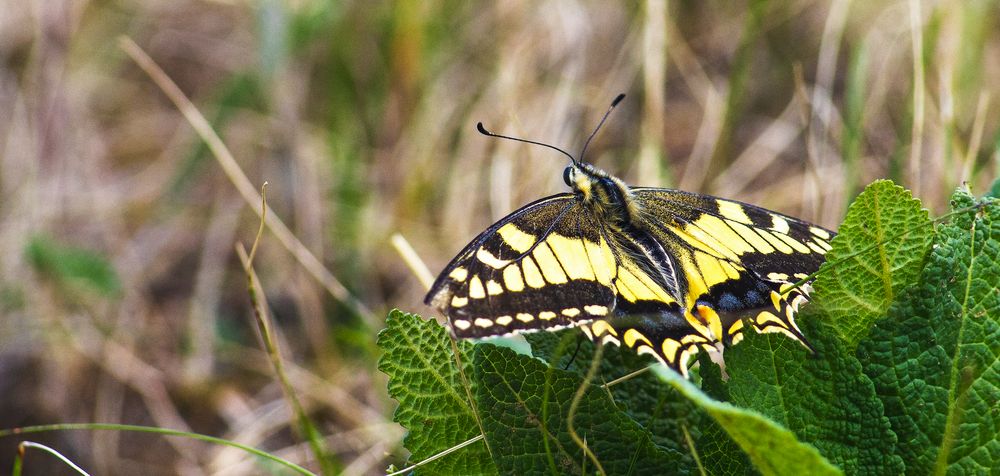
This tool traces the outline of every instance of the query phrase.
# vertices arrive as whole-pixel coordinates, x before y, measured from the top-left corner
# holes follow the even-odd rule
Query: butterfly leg
[[[579,352],[584,341],[583,336],[579,336],[577,339],[577,344],[575,349],[572,355],[563,368],[563,370],[568,370],[575,360],[575,359]]]

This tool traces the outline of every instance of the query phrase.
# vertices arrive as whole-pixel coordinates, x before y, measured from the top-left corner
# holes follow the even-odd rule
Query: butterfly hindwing
[[[668,306],[663,310],[654,314],[621,314],[609,320],[600,320],[582,325],[581,328],[593,341],[608,344],[623,345],[632,349],[641,355],[649,355],[686,377],[689,360],[703,347],[715,349],[714,344],[695,330],[675,307]]]
[[[793,289],[792,285],[816,271],[823,260],[833,233],[800,220],[745,203],[685,192],[664,189],[643,188],[634,190],[636,198],[652,216],[669,216],[670,220],[656,222],[654,229],[659,238],[671,244],[672,251],[683,269],[687,282],[686,308],[697,311],[702,304],[720,316],[722,331],[713,333],[726,344],[738,342],[741,337],[742,323],[737,316],[747,316],[757,332],[781,332],[809,346],[794,321],[794,314],[808,296],[808,285]]]

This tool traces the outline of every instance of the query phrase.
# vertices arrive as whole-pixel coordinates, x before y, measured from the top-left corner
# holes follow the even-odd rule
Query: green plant
[[[419,463],[461,443],[468,445],[415,467],[418,474],[528,474],[660,474],[665,470],[682,474],[970,474],[992,472],[1000,453],[1000,269],[1000,203],[989,197],[979,200],[963,189],[953,193],[950,219],[935,226],[917,200],[889,181],[871,184],[852,205],[816,282],[812,300],[799,321],[817,352],[813,355],[786,337],[748,333],[743,343],[726,351],[726,380],[719,368],[701,354],[699,370],[691,383],[670,372],[637,372],[626,379],[617,378],[648,366],[649,361],[619,348],[595,349],[588,342],[575,352],[579,339],[573,332],[528,334],[534,357],[488,343],[452,342],[444,326],[393,310],[377,342],[384,352],[379,368],[389,376],[389,394],[400,403],[394,418],[410,431],[403,443]]]

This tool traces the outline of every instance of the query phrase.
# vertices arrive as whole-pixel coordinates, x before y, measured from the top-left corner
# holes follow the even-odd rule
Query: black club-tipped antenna
[[[481,134],[492,137],[506,139],[546,147],[559,152],[567,157],[575,164],[579,164],[579,160],[564,150],[555,146],[541,142],[493,133],[485,128],[481,122],[477,122],[477,129]],[[596,134],[601,128],[611,113],[620,102],[625,98],[625,94],[619,94],[613,101],[597,126],[587,139],[579,156],[581,161],[589,145]]]
[[[625,98],[625,94],[619,94],[612,102],[608,109],[597,126],[588,138],[579,156],[581,161],[585,157],[585,153],[589,145],[596,134],[601,128],[611,113],[620,102]]]
[[[575,164],[578,162],[572,155],[562,149],[552,145],[540,142],[514,137],[494,133],[487,130],[480,121],[477,124],[477,129],[481,134],[492,137],[505,139],[543,146],[555,150],[566,156]]]

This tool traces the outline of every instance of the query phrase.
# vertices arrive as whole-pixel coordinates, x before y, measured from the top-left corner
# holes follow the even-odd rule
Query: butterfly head
[[[592,165],[584,162],[573,161],[564,171],[563,177],[565,182],[585,205],[609,219],[611,223],[632,221],[637,213],[636,204],[628,187],[623,181]]]
[[[596,188],[601,186],[600,184],[609,180],[613,183],[617,179],[600,169],[590,164],[574,160],[564,169],[563,178],[565,183],[579,196],[586,201],[592,200]]]
[[[624,94],[619,94],[613,101],[598,125],[590,135],[577,158],[556,146],[535,141],[493,133],[487,130],[481,123],[477,123],[477,130],[484,135],[538,145],[554,150],[569,158],[571,162],[564,171],[563,177],[564,181],[584,204],[613,223],[627,222],[633,219],[637,211],[637,206],[627,186],[619,179],[588,163],[582,161],[593,138],[607,119],[610,113],[624,98]]]

